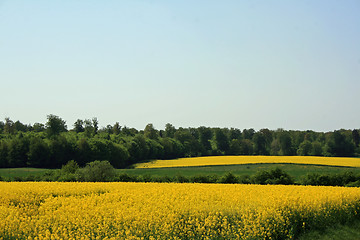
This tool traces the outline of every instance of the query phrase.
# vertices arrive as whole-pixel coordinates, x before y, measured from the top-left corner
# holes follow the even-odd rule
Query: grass
[[[330,174],[334,174],[352,171],[352,172],[360,174],[360,168],[351,167],[327,166],[318,165],[300,164],[267,164],[249,164],[233,165],[211,166],[187,167],[156,168],[147,168],[125,169],[118,169],[119,173],[126,173],[130,175],[170,176],[182,175],[188,177],[198,175],[209,175],[216,174],[220,176],[224,175],[229,172],[231,172],[236,175],[254,175],[257,171],[273,169],[276,167],[279,167],[292,176],[297,180],[309,173]]]
[[[179,175],[190,177],[198,175],[215,175],[222,176],[229,172],[231,172],[236,175],[252,175],[261,170],[269,170],[278,167],[280,168],[295,178],[295,180],[300,180],[301,177],[307,175],[308,173],[329,174],[338,174],[351,171],[356,174],[360,174],[360,168],[350,167],[323,166],[321,165],[295,164],[267,164],[249,164],[233,165],[211,166],[187,167],[157,168],[148,168],[126,169],[117,169],[118,173],[126,173],[130,175],[155,176],[166,176],[173,177]],[[6,179],[16,177],[24,177],[32,175],[35,176],[41,175],[47,171],[53,171],[48,169],[32,168],[0,168],[0,176]]]
[[[313,239],[320,240],[359,240],[360,238],[360,220],[357,221],[346,225],[336,225],[322,231],[316,231],[314,230],[306,233],[299,237],[298,240],[315,240]]]
[[[0,176],[3,177],[7,178],[20,177],[24,177],[32,175],[34,176],[41,175],[47,171],[49,171],[49,169],[37,168],[0,168]]]

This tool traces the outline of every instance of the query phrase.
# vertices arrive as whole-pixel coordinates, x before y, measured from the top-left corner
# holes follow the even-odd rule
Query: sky
[[[46,123],[48,114],[54,114],[65,120],[70,130],[77,119],[90,119],[97,116],[100,126],[112,125],[118,121],[121,125],[142,130],[150,122],[158,129],[164,129],[167,122],[177,127],[221,127],[258,130],[264,128],[274,129],[328,131],[360,128],[360,0],[307,0],[297,1],[281,0],[223,1],[201,0],[194,1],[136,0],[111,1],[72,0],[0,0],[0,120],[7,118],[27,124]]]

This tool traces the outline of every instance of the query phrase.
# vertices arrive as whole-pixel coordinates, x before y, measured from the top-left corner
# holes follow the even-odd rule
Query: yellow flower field
[[[176,167],[186,167],[203,166],[226,165],[248,164],[267,163],[282,163],[305,164],[325,165],[334,166],[360,167],[360,158],[332,157],[301,156],[209,156],[207,157],[183,158],[171,160],[155,160],[150,162],[144,163],[135,164],[135,168],[153,168]]]
[[[292,239],[300,232],[309,228],[319,227],[334,223],[349,221],[359,217],[360,207],[360,188],[322,187],[305,186],[245,185],[152,183],[94,183],[0,182],[0,239]]]

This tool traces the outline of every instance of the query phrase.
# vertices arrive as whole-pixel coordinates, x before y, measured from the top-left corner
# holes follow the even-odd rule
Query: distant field
[[[171,160],[156,160],[144,163],[135,164],[134,167],[137,168],[160,168],[183,167],[209,166],[224,165],[232,165],[251,164],[255,164],[264,163],[271,164],[275,163],[280,164],[286,163],[291,164],[305,164],[318,165],[329,166],[352,167],[360,167],[360,158],[328,157],[300,156],[210,156],[208,157],[183,158]]]
[[[165,176],[173,177],[179,175],[190,177],[198,175],[215,175],[222,176],[229,172],[231,172],[236,175],[252,175],[259,171],[273,169],[277,167],[281,168],[283,170],[295,178],[295,180],[299,180],[303,176],[307,174],[311,174],[315,173],[322,174],[338,174],[346,172],[351,172],[355,173],[360,174],[360,168],[350,167],[324,166],[320,165],[298,164],[241,164],[237,165],[225,165],[207,166],[185,167],[177,167],[155,168],[146,168],[124,169],[118,169],[117,171],[120,173],[126,173],[130,175],[134,175]]]
[[[43,174],[44,172],[49,171],[49,169],[35,168],[0,168],[0,176],[8,178],[17,177],[24,177],[32,175],[34,176]]]

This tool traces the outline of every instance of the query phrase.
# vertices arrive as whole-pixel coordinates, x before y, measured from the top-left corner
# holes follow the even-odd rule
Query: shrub
[[[259,184],[281,184],[285,185],[294,184],[294,181],[292,177],[280,168],[276,168],[269,171],[258,171],[252,178],[252,183]]]
[[[88,163],[83,169],[78,169],[77,173],[79,174],[79,180],[85,181],[88,182],[101,182],[112,181],[115,179],[116,173],[115,168],[108,162],[110,161],[97,161],[99,160]]]
[[[220,178],[219,182],[222,183],[238,183],[239,181],[239,180],[235,175],[230,172],[228,172],[228,173]]]

